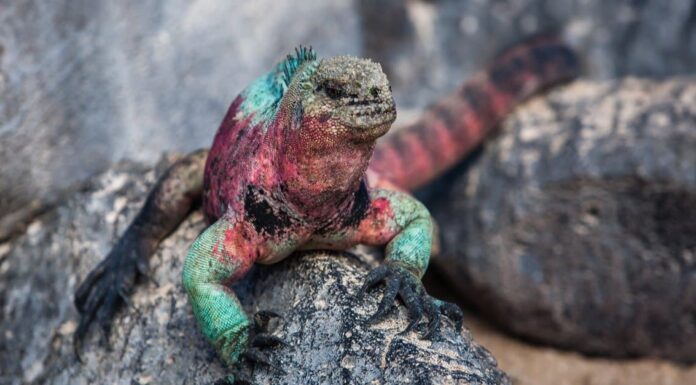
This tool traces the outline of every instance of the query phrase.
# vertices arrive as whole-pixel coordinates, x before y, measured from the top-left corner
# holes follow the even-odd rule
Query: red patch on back
[[[375,215],[382,215],[386,212],[391,210],[390,204],[388,199],[384,198],[379,198],[372,201],[371,209]]]

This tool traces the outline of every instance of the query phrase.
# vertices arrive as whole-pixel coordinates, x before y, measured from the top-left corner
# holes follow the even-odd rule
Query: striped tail
[[[432,180],[461,160],[488,137],[498,124],[520,102],[542,90],[577,77],[580,71],[579,61],[573,50],[556,37],[544,35],[535,37],[504,51],[498,56],[487,70],[477,74],[455,92],[429,107],[418,121],[378,141],[369,168],[398,187],[411,191]]]

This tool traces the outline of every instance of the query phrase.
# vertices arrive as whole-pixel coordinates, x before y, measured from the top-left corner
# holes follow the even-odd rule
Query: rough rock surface
[[[648,355],[696,363],[696,150],[696,78],[682,78],[663,82],[633,79],[600,83],[578,82],[528,103],[504,123],[500,136],[490,142],[476,161],[442,178],[434,196],[426,197],[441,228],[443,255],[436,261],[465,298],[506,329],[530,339],[595,354],[621,356]]]
[[[225,370],[198,330],[180,283],[181,266],[188,247],[204,226],[201,214],[194,214],[171,236],[164,241],[151,263],[158,287],[150,284],[140,286],[133,298],[133,307],[118,314],[112,335],[110,353],[98,347],[98,332],[87,342],[82,366],[72,356],[71,335],[76,325],[77,314],[72,304],[72,296],[77,284],[109,249],[114,240],[137,211],[156,172],[129,162],[107,172],[65,204],[34,221],[26,233],[10,243],[0,244],[0,331],[0,384],[186,384],[210,384],[224,376]],[[400,306],[381,322],[370,327],[361,322],[376,310],[381,289],[360,300],[355,294],[374,259],[364,252],[353,256],[318,252],[293,257],[277,265],[256,269],[235,287],[248,310],[271,309],[285,315],[275,332],[291,344],[272,352],[272,360],[286,371],[287,375],[262,367],[255,368],[254,377],[259,384],[487,384],[510,384],[490,354],[472,341],[468,330],[457,335],[449,321],[442,321],[442,335],[431,342],[420,340],[416,334],[398,335],[408,324],[405,310]]]

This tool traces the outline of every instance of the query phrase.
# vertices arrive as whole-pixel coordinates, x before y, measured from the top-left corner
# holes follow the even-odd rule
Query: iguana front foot
[[[266,310],[260,310],[254,316],[254,331],[251,336],[246,351],[241,354],[242,362],[238,363],[232,375],[233,380],[227,382],[233,385],[253,385],[251,373],[257,364],[272,368],[284,374],[284,370],[271,362],[270,358],[264,351],[265,348],[271,348],[288,344],[282,339],[270,333],[270,322],[273,318],[278,319],[282,318],[279,314]]]
[[[130,304],[129,297],[133,291],[135,285],[140,277],[149,277],[147,258],[145,254],[146,247],[142,239],[131,239],[131,237],[124,237],[116,245],[102,262],[94,269],[90,273],[77,289],[74,299],[75,306],[80,314],[80,321],[73,338],[75,356],[81,360],[80,353],[82,343],[92,323],[96,322],[101,326],[103,333],[103,341],[107,342],[114,314],[123,304]]]
[[[439,329],[441,314],[445,315],[455,323],[457,330],[461,330],[463,314],[457,305],[436,299],[427,294],[421,281],[416,274],[407,268],[404,264],[388,260],[385,264],[372,270],[365,278],[365,282],[360,291],[361,295],[384,280],[386,287],[385,292],[376,312],[366,321],[370,323],[376,322],[388,311],[398,295],[404,303],[408,311],[410,323],[402,333],[408,333],[416,327],[425,313],[430,319],[422,338],[431,338]]]

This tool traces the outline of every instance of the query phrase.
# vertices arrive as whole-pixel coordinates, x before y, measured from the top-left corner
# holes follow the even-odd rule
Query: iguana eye
[[[328,80],[321,83],[321,84],[316,91],[323,90],[328,97],[335,100],[340,98],[345,95],[344,89],[343,91],[342,85],[334,81]]]

